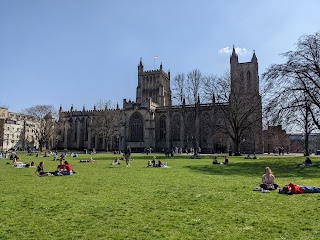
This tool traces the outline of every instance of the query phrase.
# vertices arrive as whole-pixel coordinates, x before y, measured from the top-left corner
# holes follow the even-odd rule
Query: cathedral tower
[[[250,151],[257,152],[263,152],[262,137],[262,103],[259,91],[259,85],[258,62],[255,52],[254,52],[250,62],[239,63],[234,46],[230,59],[230,67],[231,87],[231,91],[229,100],[230,108],[240,116],[238,120],[242,122],[240,127],[244,130],[242,137],[241,150],[246,152]]]
[[[160,69],[153,70],[149,71],[144,71],[144,67],[142,63],[142,58],[138,66],[138,84],[136,94],[136,102],[141,103],[147,101],[150,97],[152,101],[161,107],[166,106],[171,106],[171,99],[170,78],[170,72],[167,73],[163,71],[162,66],[162,62],[160,65]]]
[[[259,95],[259,84],[258,65],[258,61],[254,51],[252,58],[250,62],[239,63],[238,61],[238,57],[235,51],[235,50],[234,46],[233,49],[232,54],[230,58],[231,82],[231,90],[238,94],[245,95]]]

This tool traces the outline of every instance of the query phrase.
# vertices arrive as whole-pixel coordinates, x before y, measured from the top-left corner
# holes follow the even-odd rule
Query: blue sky
[[[85,104],[86,109],[91,109],[100,100],[109,100],[122,106],[123,98],[135,100],[137,81],[137,67],[141,56],[146,70],[158,69],[161,61],[165,71],[171,70],[171,81],[176,74],[189,72],[196,67],[205,74],[215,74],[220,75],[229,68],[229,51],[233,45],[239,48],[239,62],[250,61],[254,49],[258,58],[260,75],[271,63],[280,63],[282,60],[279,54],[292,49],[300,36],[304,34],[312,34],[320,30],[320,1],[315,0],[303,1],[276,0],[262,1],[224,1],[202,0],[195,1],[149,0],[140,1],[122,0],[117,1],[87,0],[0,0],[0,104],[9,107],[9,111],[17,112],[25,108],[40,104],[52,104],[58,109],[61,103],[64,110],[69,110],[72,104],[80,111]],[[153,58],[160,55],[159,59]]]

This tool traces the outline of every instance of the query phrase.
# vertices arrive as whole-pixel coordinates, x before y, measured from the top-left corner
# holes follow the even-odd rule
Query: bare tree
[[[217,94],[218,93],[218,89],[217,89],[219,78],[215,75],[212,74],[204,77],[203,89],[204,97],[207,102],[210,102],[215,103]]]
[[[193,70],[187,74],[186,87],[185,85],[186,93],[186,99],[188,104],[196,104],[198,100],[198,98],[203,96],[202,87],[204,83],[204,78],[200,70],[196,69]]]
[[[200,100],[203,96],[203,91],[204,77],[200,70],[196,69],[193,70],[187,74],[186,89],[186,99],[188,103],[189,104],[194,107],[193,111],[189,111],[187,116],[185,117],[189,120],[185,121],[185,128],[188,135],[192,142],[195,153],[196,154],[199,147],[200,138],[199,133],[200,121],[199,116],[200,104]]]
[[[307,101],[305,104],[305,108],[304,109],[300,109],[300,117],[298,117],[296,121],[298,122],[298,127],[301,127],[302,131],[304,134],[304,145],[305,151],[304,151],[306,156],[309,156],[309,137],[311,133],[315,130],[316,130],[316,126],[312,120],[310,106]]]
[[[254,137],[256,132],[259,130],[257,126],[261,120],[261,99],[259,95],[253,94],[247,94],[247,95],[239,93],[237,90],[231,90],[230,83],[230,74],[225,73],[219,80],[217,86],[218,91],[217,96],[217,104],[224,120],[225,121],[218,121],[217,128],[225,134],[230,137],[233,143],[234,149],[236,155],[240,154],[240,146],[245,136],[253,138],[252,141],[255,141]],[[228,96],[228,103],[226,101]]]
[[[290,130],[296,132],[302,132],[304,135],[304,151],[306,155],[309,155],[309,136],[317,127],[312,118],[311,111],[310,102],[307,95],[302,92],[296,91],[284,91],[283,94],[280,94],[271,98],[266,105],[264,111],[270,125],[285,125],[287,130]]]
[[[92,121],[90,126],[94,134],[102,139],[105,144],[105,148],[108,152],[108,143],[110,143],[111,139],[112,136],[117,133],[118,129],[119,130],[121,118],[121,114],[120,109],[116,108],[117,109],[111,108],[113,104],[109,101],[104,101],[100,100],[96,105],[95,111],[93,112]]]
[[[185,97],[185,90],[186,92],[185,86],[186,82],[185,75],[182,73],[180,73],[174,78],[173,83],[173,99],[175,102],[177,104],[181,106],[183,104],[183,100]]]
[[[44,145],[49,143],[50,139],[54,136],[55,132],[55,119],[57,116],[57,112],[53,105],[37,105],[32,107],[24,109],[23,111],[24,113],[34,117],[34,124],[30,126],[29,126],[32,130],[34,133],[35,139],[39,144],[39,148],[41,152],[44,146]]]
[[[202,74],[199,69],[194,69],[188,73],[186,79],[183,73],[178,74],[174,79],[173,97],[176,103],[180,106],[185,105],[186,101],[188,106],[184,108],[181,108],[181,113],[187,121],[184,121],[185,136],[184,137],[187,141],[191,141],[194,148],[198,150],[199,142],[199,129],[198,125],[200,120],[198,116],[198,112],[200,101],[200,97],[203,98],[203,90],[204,78]],[[172,126],[173,128],[176,126]]]
[[[282,64],[274,64],[269,67],[263,75],[263,78],[266,82],[266,87],[270,93],[268,102],[269,110],[275,107],[278,113],[286,113],[300,109],[300,110],[308,108],[308,113],[318,128],[320,128],[320,48],[320,34],[319,32],[312,35],[305,35],[299,38],[295,51],[289,51],[281,55],[286,58],[286,62]],[[284,114],[278,114],[278,118],[282,118]],[[308,107],[306,108],[306,103]]]

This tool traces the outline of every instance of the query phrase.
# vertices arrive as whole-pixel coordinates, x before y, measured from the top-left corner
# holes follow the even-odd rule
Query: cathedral
[[[200,149],[204,153],[212,153],[234,151],[234,141],[227,133],[216,126],[227,122],[225,113],[231,111],[230,105],[237,98],[249,98],[245,108],[258,104],[258,108],[252,108],[253,116],[258,120],[254,122],[249,130],[244,130],[241,136],[240,152],[263,152],[262,135],[262,115],[261,98],[259,91],[258,61],[254,52],[250,62],[239,63],[234,47],[230,59],[231,90],[234,94],[229,96],[229,102],[224,104],[212,102],[204,104],[199,101],[192,105],[182,104],[178,106],[172,105],[172,95],[170,85],[170,72],[164,72],[161,63],[159,69],[148,71],[144,70],[142,58],[138,66],[138,77],[135,102],[123,99],[123,108],[100,110],[87,110],[77,111],[71,107],[69,111],[63,111],[61,106],[59,113],[59,121],[70,123],[60,133],[57,138],[57,146],[61,149],[71,149],[124,150],[126,143],[130,145],[133,151],[142,152],[149,148],[155,151],[166,151],[173,148],[193,148]],[[118,111],[121,116],[121,121],[114,131],[110,139],[103,139],[95,134],[90,127],[90,119],[96,111]]]

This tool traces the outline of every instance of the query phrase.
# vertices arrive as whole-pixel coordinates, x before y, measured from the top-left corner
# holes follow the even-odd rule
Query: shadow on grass
[[[260,161],[242,162],[238,162],[232,163],[228,165],[216,165],[212,164],[204,165],[189,165],[184,167],[196,172],[204,174],[213,175],[231,175],[246,176],[250,177],[257,176],[261,177],[263,173],[266,166],[269,166],[272,170],[276,177],[290,178],[291,177],[314,178],[318,178],[320,169],[318,164],[311,167],[302,167],[295,162],[283,161],[272,161],[258,160]]]

